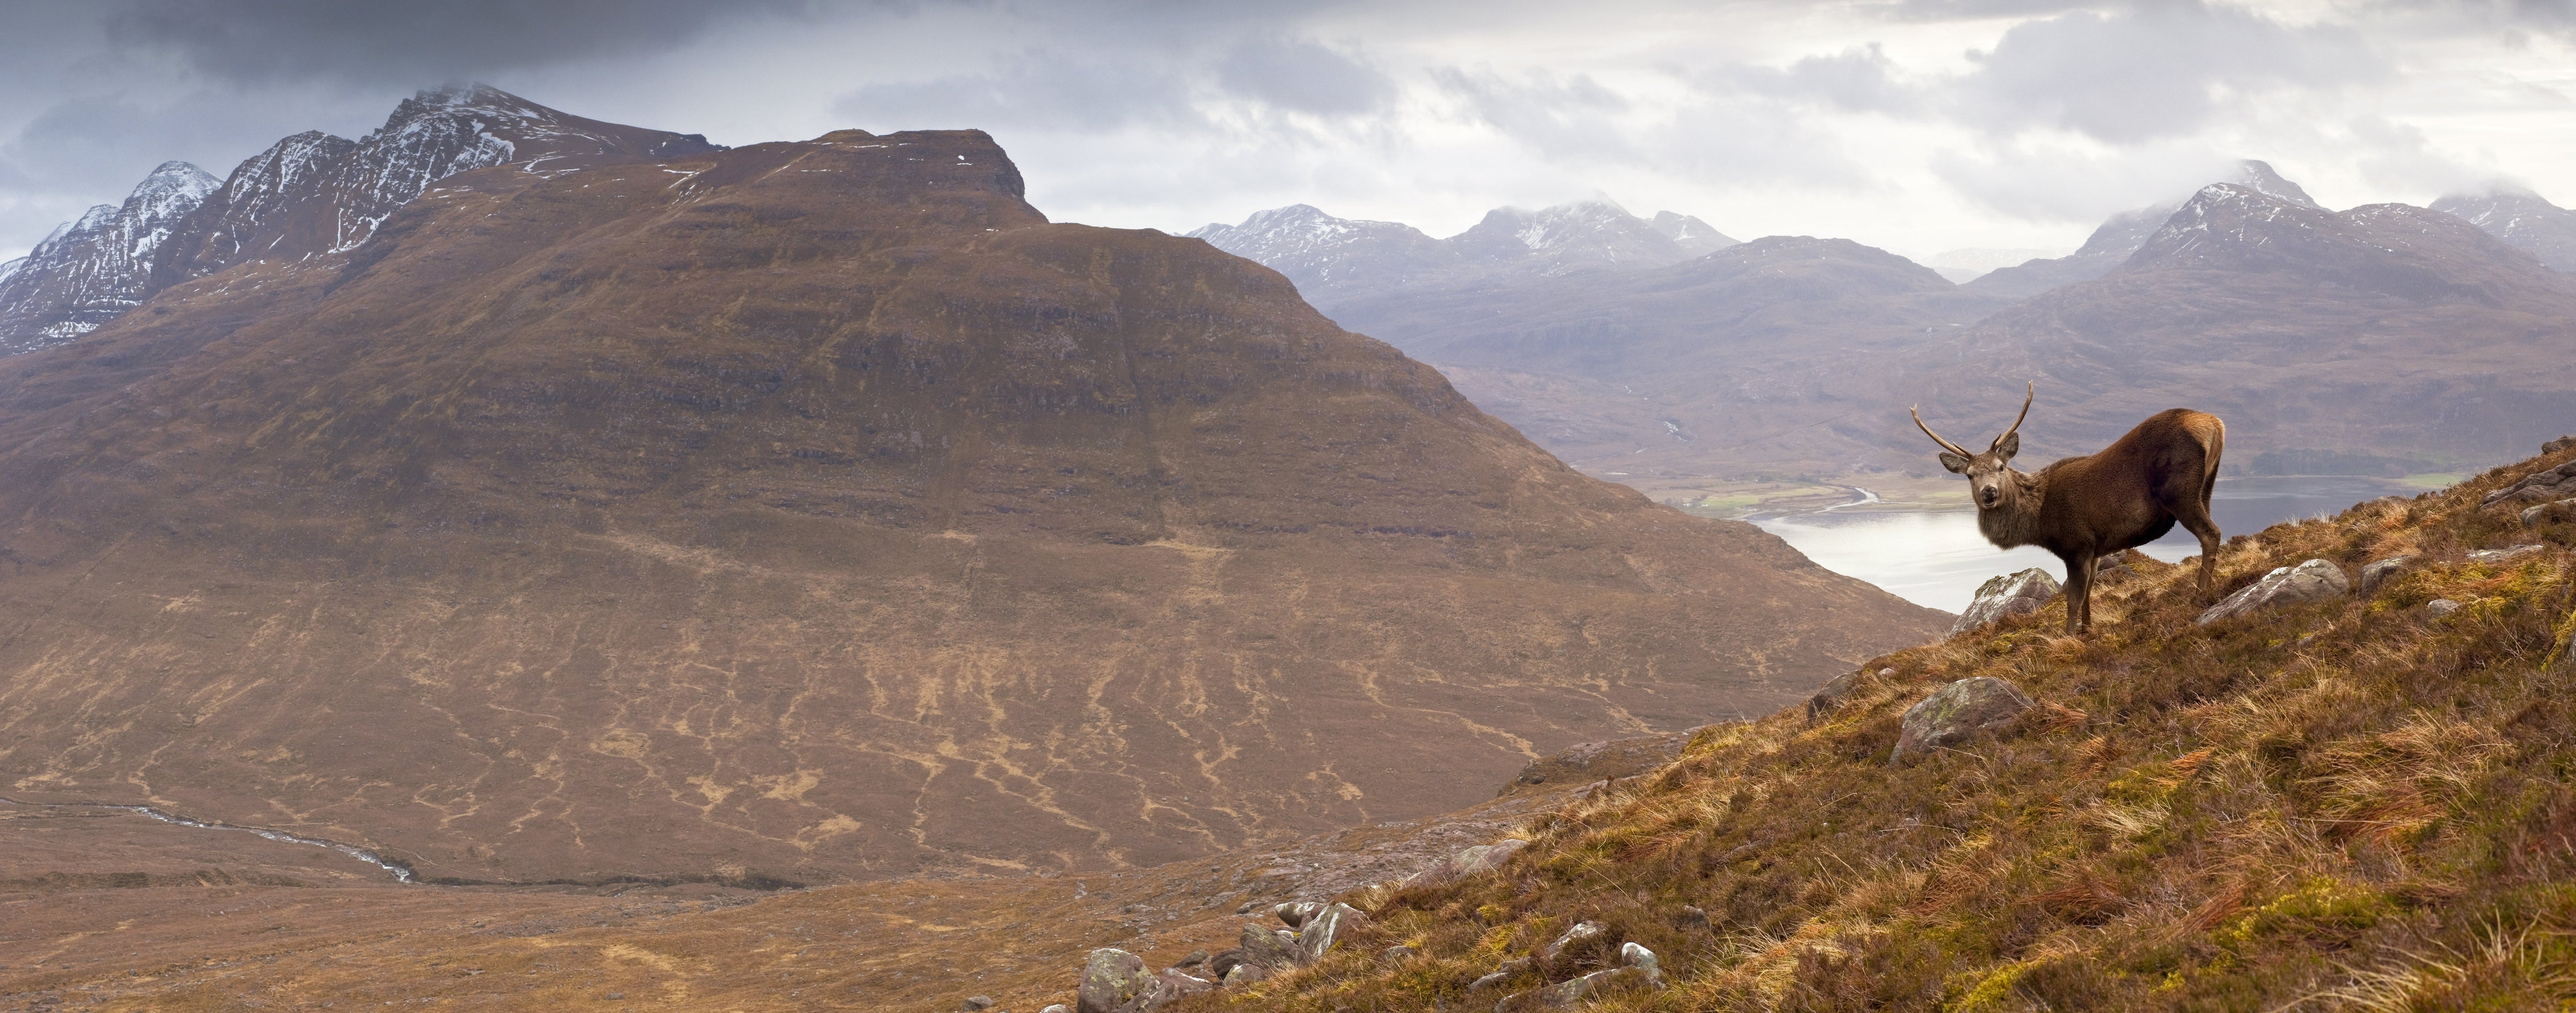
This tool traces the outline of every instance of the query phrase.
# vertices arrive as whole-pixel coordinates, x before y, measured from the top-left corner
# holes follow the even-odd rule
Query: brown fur
[[[2067,566],[2068,631],[2081,633],[2090,626],[2089,594],[2098,559],[2160,538],[2178,523],[2196,536],[2200,544],[2199,592],[2206,599],[2215,583],[2214,560],[2221,536],[2210,514],[2210,500],[2224,446],[2225,426],[2215,415],[2179,408],[2155,414],[2098,453],[2062,459],[2032,473],[2017,472],[2007,465],[2018,449],[2017,431],[2007,430],[1987,452],[1970,456],[1956,452],[1940,454],[1945,468],[1969,476],[1982,534],[2001,549],[2033,544],[2058,556]]]

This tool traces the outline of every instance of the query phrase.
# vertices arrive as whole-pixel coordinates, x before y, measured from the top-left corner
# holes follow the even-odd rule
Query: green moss
[[[2017,961],[1980,972],[1970,972],[1953,981],[1974,980],[1955,1000],[1943,1005],[1948,1013],[1976,1013],[1981,1010],[2002,1009],[2006,1001],[2013,998],[2014,986],[2037,965],[2038,961]]]
[[[2329,877],[2316,877],[2270,902],[2241,915],[2214,934],[2217,942],[2239,953],[2262,941],[2276,939],[2334,939],[2348,937],[2373,926],[2395,909],[2387,896],[2370,887]]]

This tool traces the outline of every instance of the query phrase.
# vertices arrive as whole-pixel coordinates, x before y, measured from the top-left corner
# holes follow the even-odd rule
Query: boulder
[[[1160,990],[1156,977],[1147,971],[1145,962],[1136,955],[1114,947],[1091,950],[1078,987],[1076,1013],[1138,1013],[1142,1003],[1151,1001]]]
[[[1166,971],[1156,977],[1158,988],[1150,1001],[1130,1006],[1131,1013],[1143,1013],[1184,997],[1212,991],[1219,987],[1217,983],[1175,969]]]
[[[1496,1005],[1497,1013],[1529,1013],[1535,1011],[1574,1009],[1591,996],[1615,989],[1628,987],[1659,988],[1663,985],[1658,960],[1652,951],[1636,943],[1623,944],[1620,953],[1624,966],[1590,973],[1557,984],[1507,997]]]
[[[2545,442],[2542,446],[2541,453],[2545,455],[2576,447],[2576,435],[2569,435]]]
[[[1276,917],[1293,929],[1300,928],[1308,917],[1324,909],[1325,903],[1314,901],[1280,903],[1271,909]]]
[[[2481,506],[2507,502],[2546,501],[2576,496],[2576,461],[2569,461],[2552,468],[2532,474],[2512,485],[2489,494],[2482,499]]]
[[[2417,557],[2411,555],[2399,555],[2369,563],[2362,569],[2358,584],[2359,594],[2365,597],[2372,595],[2388,579],[2412,564]]]
[[[960,1013],[979,1013],[984,1010],[990,1009],[996,1002],[988,996],[979,995],[966,998],[959,1007]]]
[[[1261,980],[1267,974],[1260,968],[1249,963],[1233,966],[1220,978],[1222,985],[1228,987],[1237,987]]]
[[[2542,552],[2546,546],[2538,544],[2523,544],[2500,549],[2477,550],[2466,553],[2466,558],[2472,562],[2490,564],[2501,563]]]
[[[2195,622],[2202,625],[2276,606],[2325,600],[2347,593],[2351,583],[2338,565],[2323,559],[2311,559],[2292,566],[2277,568],[2255,583],[2241,589],[2202,613]]]
[[[1866,670],[1857,670],[1839,675],[1830,680],[1807,700],[1806,715],[1808,724],[1812,726],[1841,707],[1844,702],[1866,674]]]
[[[1712,922],[1706,911],[1698,906],[1684,906],[1675,917],[1675,922],[1678,927],[1686,931],[1712,931]]]
[[[1366,922],[1366,916],[1355,908],[1337,902],[1328,905],[1318,912],[1308,917],[1297,935],[1297,945],[1302,957],[1301,962],[1311,962],[1320,958],[1332,948],[1339,934],[1345,933]]]
[[[2462,608],[2462,603],[2448,599],[2436,599],[2427,603],[2424,607],[2427,614],[2433,618],[2443,618]]]
[[[1051,1004],[1039,1010],[1039,1013],[1074,1013],[1070,1009],[1062,1004]]]
[[[2041,568],[2030,568],[2013,574],[1996,576],[1982,584],[1968,608],[1953,625],[1949,631],[1953,636],[2011,616],[2036,612],[2061,591],[2058,581]]]
[[[2521,524],[2528,526],[2576,521],[2576,497],[2554,501],[2525,509],[2520,515]]]
[[[1509,972],[1501,971],[1495,971],[1482,976],[1469,983],[1467,989],[1470,993],[1499,986],[1505,982],[1512,976]]]
[[[1944,748],[2010,724],[2035,703],[2011,683],[1988,676],[1953,681],[1908,709],[1901,719],[1900,735],[1888,763],[1898,765],[1938,748]]]
[[[1442,862],[1402,880],[1398,885],[1402,888],[1427,887],[1443,885],[1474,874],[1497,868],[1512,854],[1527,844],[1526,840],[1506,839],[1489,845],[1475,845],[1461,850]]]
[[[1386,963],[1393,964],[1404,962],[1414,956],[1416,952],[1411,946],[1399,944],[1386,948],[1381,955],[1381,960]]]
[[[1258,923],[1247,923],[1240,932],[1239,943],[1242,964],[1257,966],[1264,974],[1294,966],[1301,962],[1302,952],[1293,934],[1268,928]]]

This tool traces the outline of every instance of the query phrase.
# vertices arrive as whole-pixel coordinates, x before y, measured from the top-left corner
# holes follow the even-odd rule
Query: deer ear
[[[2007,433],[1995,447],[1995,452],[1999,454],[2003,460],[2009,461],[2018,453],[2019,439],[2017,433]]]
[[[1953,473],[1964,474],[1968,471],[1970,464],[1970,459],[1953,453],[1943,452],[1937,456],[1946,469]]]

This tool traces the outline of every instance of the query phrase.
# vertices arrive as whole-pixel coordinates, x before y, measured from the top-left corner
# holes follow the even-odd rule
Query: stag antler
[[[2000,447],[2004,439],[2012,436],[2026,417],[2035,396],[2035,381],[2030,381],[2024,405],[2012,426],[1996,438],[1990,449]]]
[[[1914,406],[1909,409],[1917,425],[1931,438],[1951,452],[1963,458],[1967,458],[1975,456],[1957,445],[1945,439],[1929,429],[1928,425],[1924,424],[1919,415],[1919,406]]]

